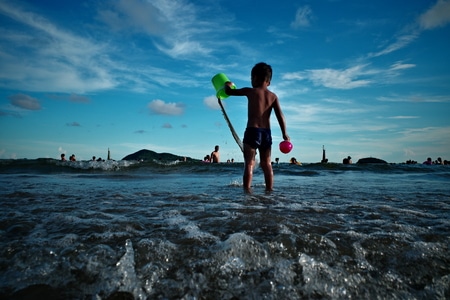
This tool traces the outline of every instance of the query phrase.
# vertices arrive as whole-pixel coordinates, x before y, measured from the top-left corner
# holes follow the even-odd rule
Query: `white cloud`
[[[342,70],[333,69],[329,68],[321,69],[308,70],[301,72],[287,73],[283,75],[283,79],[288,80],[309,80],[313,82],[317,86],[321,85],[325,87],[336,89],[351,89],[366,86],[370,84],[372,80],[365,79],[360,78],[377,72],[372,70],[364,71],[365,65],[356,65],[356,66]]]
[[[445,26],[450,22],[450,1],[438,0],[436,4],[430,8],[430,9],[420,16],[419,21],[421,28],[427,30]]]
[[[112,6],[111,8],[103,7],[98,12],[98,18],[114,30],[119,31],[127,31],[131,29],[138,32],[144,32],[151,35],[161,35],[168,32],[168,27],[167,20],[158,8],[152,3],[144,1],[132,0],[118,0],[120,1],[111,2]]]
[[[104,8],[99,11],[99,18],[114,30],[141,32],[160,39],[153,41],[158,50],[175,59],[208,55],[212,50],[206,46],[207,40],[201,41],[202,34],[212,31],[215,24],[204,21],[200,21],[198,17],[198,8],[193,4],[183,0],[175,0],[171,1],[157,0],[146,2],[134,0],[120,0],[108,8]]]
[[[390,70],[394,71],[395,70],[401,70],[406,69],[413,68],[417,65],[413,64],[404,64],[400,62],[398,62],[391,65]]]
[[[450,127],[425,127],[423,128],[414,128],[406,129],[401,132],[402,136],[401,141],[406,142],[417,143],[419,140],[421,144],[428,143],[434,145],[446,145],[450,146],[448,139],[442,138],[448,135],[450,131]]]
[[[368,57],[376,57],[384,55],[389,54],[405,47],[417,39],[420,34],[422,30],[430,30],[438,27],[442,27],[450,23],[450,1],[446,0],[438,0],[434,6],[433,6],[419,17],[418,23],[405,29],[405,33],[399,35],[394,42],[385,47],[380,51],[374,53],[370,53]]]
[[[179,41],[175,43],[171,43],[171,46],[169,47],[156,44],[156,46],[160,51],[165,53],[173,58],[177,58],[181,56],[185,57],[195,53],[195,55],[207,55],[212,51],[205,48],[198,42],[188,41]]]
[[[392,116],[394,117],[389,117],[389,119],[416,119],[420,117],[417,116]]]
[[[290,126],[294,123],[302,124],[299,128],[306,126],[316,127],[313,131],[320,130],[321,126],[317,126],[318,123],[323,124],[329,124],[333,123],[333,130],[337,128],[336,126],[341,126],[339,125],[350,123],[354,116],[360,116],[368,112],[373,113],[373,108],[362,106],[364,105],[355,105],[351,103],[335,103],[324,100],[325,104],[321,103],[301,104],[298,102],[285,102],[283,105],[283,110],[287,119],[289,119]],[[325,130],[329,132],[329,129]]]
[[[157,99],[155,100],[154,100],[148,104],[148,108],[153,112],[157,114],[166,115],[180,115],[184,113],[184,105],[181,103],[166,103],[162,100]]]
[[[426,95],[410,95],[408,96],[386,96],[378,97],[377,99],[378,101],[387,102],[405,102],[426,103],[441,103],[450,102],[450,96],[444,95],[436,95],[432,96]]]
[[[386,76],[397,76],[400,71],[416,67],[416,64],[407,64],[399,61],[384,69],[369,68],[367,64],[359,64],[343,69],[336,69],[328,68],[307,70],[282,74],[282,79],[286,81],[310,81],[316,86],[323,86],[328,88],[344,90],[352,89],[369,86],[373,83],[386,78]]]
[[[0,10],[2,14],[32,29],[28,31],[17,31],[16,27],[7,28],[3,33],[0,41],[1,45],[8,45],[2,54],[8,58],[0,70],[0,78],[7,78],[0,82],[1,85],[25,90],[67,92],[82,92],[103,89],[113,87],[116,83],[105,66],[110,64],[104,51],[104,45],[77,36],[63,30],[46,19],[34,13],[23,11],[8,3],[0,2]]]
[[[386,47],[380,51],[375,53],[371,53],[370,52],[369,57],[376,57],[384,55],[386,55],[393,52],[405,47],[415,40],[416,40],[419,34],[418,32],[414,31],[409,33],[400,35],[401,36],[397,37],[396,41],[390,44]]]
[[[312,11],[310,7],[308,6],[304,6],[297,9],[294,21],[291,23],[291,27],[295,29],[302,27],[306,27],[310,26],[310,22],[312,17]]]
[[[208,108],[216,110],[220,110],[220,105],[219,107],[218,101],[216,96],[211,96],[204,98],[203,102]],[[225,105],[224,103],[223,105]]]
[[[329,88],[342,89],[349,89],[366,86],[372,81],[360,79],[356,79],[360,76],[365,74],[362,72],[363,66],[356,66],[345,70],[325,69],[313,70],[309,71],[310,75],[309,77],[312,82],[316,85],[322,85]]]
[[[307,78],[305,73],[303,72],[293,72],[291,73],[286,73],[282,75],[282,79],[285,80],[303,80]]]

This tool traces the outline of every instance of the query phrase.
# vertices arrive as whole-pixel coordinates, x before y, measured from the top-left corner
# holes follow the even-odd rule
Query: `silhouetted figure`
[[[220,161],[219,147],[220,146],[216,145],[214,151],[212,152],[210,158],[211,156],[211,162],[214,163],[219,163]]]
[[[323,147],[322,159],[321,163],[327,163],[328,161],[328,159],[326,157],[326,153],[324,147],[323,145]]]
[[[423,164],[428,165],[432,165],[433,163],[432,159],[429,157],[428,157],[426,161],[423,162]]]

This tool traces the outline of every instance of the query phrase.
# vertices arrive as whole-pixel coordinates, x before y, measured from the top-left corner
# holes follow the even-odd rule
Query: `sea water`
[[[0,167],[0,299],[307,299],[450,299],[450,166],[434,166],[394,164],[378,165],[307,164],[301,166],[285,164],[274,165],[275,180],[273,193],[265,193],[262,169],[255,169],[252,194],[244,194],[242,184],[243,164],[207,164],[199,162],[141,162],[117,161],[95,162],[61,162],[50,159],[32,160],[0,160]]]

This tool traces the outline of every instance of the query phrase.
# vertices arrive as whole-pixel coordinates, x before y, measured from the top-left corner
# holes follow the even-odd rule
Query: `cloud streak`
[[[438,0],[437,2],[419,17],[415,24],[405,29],[405,33],[400,34],[395,41],[380,51],[374,53],[370,53],[368,57],[376,57],[389,54],[405,47],[417,39],[423,30],[431,30],[437,28],[442,27],[450,23],[450,1],[446,0]]]
[[[282,75],[282,79],[287,80],[306,80],[310,81],[315,85],[335,89],[352,89],[360,87],[368,86],[372,81],[368,79],[362,79],[377,72],[370,70],[365,70],[366,65],[357,65],[349,68],[340,70],[328,68],[308,70],[301,72],[286,73]]]
[[[65,124],[69,127],[81,127],[81,124],[78,122],[74,122],[76,121],[69,123]]]
[[[130,30],[137,33],[144,33],[154,38],[153,43],[158,50],[174,59],[181,59],[192,58],[200,55],[205,56],[212,52],[212,49],[207,46],[207,39],[202,39],[205,34],[212,31],[217,25],[212,22],[202,21],[197,17],[198,9],[195,5],[187,1],[181,0],[174,0],[169,2],[161,0],[157,0],[149,2],[145,2],[133,0],[121,0],[111,4],[111,7],[105,7],[99,10],[98,18],[110,27],[114,31],[128,32]]]
[[[113,30],[127,32],[131,29],[132,31],[145,33],[152,36],[161,36],[169,32],[168,21],[161,13],[160,9],[154,4],[150,2],[133,0],[120,0],[118,1],[111,2],[111,7],[101,7],[98,12],[98,19],[105,23]],[[157,0],[152,2],[157,3]]]
[[[111,88],[116,85],[115,80],[104,67],[106,63],[102,43],[95,43],[62,30],[41,16],[21,10],[5,2],[0,2],[0,11],[6,16],[23,26],[27,26],[31,31],[17,31],[16,27],[8,29],[0,41],[1,45],[9,59],[3,62],[0,72],[0,86],[11,88],[17,88],[38,91],[71,92],[81,92]],[[12,78],[15,80],[9,80],[5,78]],[[29,53],[35,54],[30,57]]]
[[[39,101],[35,98],[33,98],[27,95],[21,94],[16,94],[18,95],[9,96],[10,103],[14,106],[18,107],[22,109],[29,110],[37,111],[42,109],[42,107]]]
[[[415,31],[408,34],[401,35],[396,38],[395,42],[392,43],[380,51],[374,53],[370,53],[368,57],[377,57],[389,54],[405,47],[415,40],[416,40],[419,35],[419,32]]]
[[[297,9],[294,21],[291,23],[291,27],[295,29],[301,28],[304,27],[309,27],[311,22],[312,16],[312,11],[310,7],[306,5]]]

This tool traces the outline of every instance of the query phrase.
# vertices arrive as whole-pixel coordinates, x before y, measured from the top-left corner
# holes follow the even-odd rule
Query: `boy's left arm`
[[[277,119],[282,133],[283,139],[284,140],[290,141],[290,137],[287,135],[286,128],[286,123],[284,115],[282,112],[279,102],[278,98],[274,103],[274,106],[273,106],[275,113]]]

